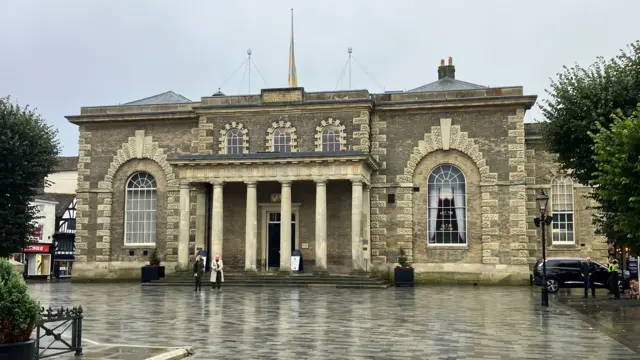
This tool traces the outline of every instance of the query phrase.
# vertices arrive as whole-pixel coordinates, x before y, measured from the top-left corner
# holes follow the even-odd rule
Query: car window
[[[579,261],[571,260],[561,260],[558,264],[557,266],[560,267],[565,268],[569,268],[576,269],[580,268],[580,263]]]

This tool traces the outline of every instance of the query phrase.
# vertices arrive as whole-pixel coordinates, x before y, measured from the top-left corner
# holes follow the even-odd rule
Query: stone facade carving
[[[129,137],[128,142],[123,144],[114,157],[103,180],[98,182],[98,190],[107,190],[97,194],[97,217],[96,222],[98,226],[95,234],[96,238],[96,249],[101,249],[101,255],[95,255],[95,262],[109,262],[111,258],[111,207],[114,194],[113,183],[113,177],[121,166],[128,161],[134,159],[149,159],[155,161],[163,169],[167,184],[167,228],[168,226],[166,243],[177,242],[179,216],[175,213],[179,207],[178,188],[178,182],[173,169],[169,163],[163,149],[149,136],[145,136],[145,130],[136,130],[134,137]],[[172,260],[171,255],[167,255],[167,260]],[[118,197],[124,194],[119,192]],[[79,214],[77,218],[83,218]]]
[[[323,134],[324,130],[328,127],[332,127],[334,131],[338,131],[339,150],[342,151],[346,150],[346,139],[345,126],[341,123],[339,119],[329,118],[321,121],[320,125],[316,127],[315,142],[315,151],[322,151],[323,147]]]
[[[227,154],[227,136],[229,131],[233,129],[237,129],[242,137],[242,153],[245,154],[249,153],[249,133],[248,129],[244,127],[242,123],[236,122],[235,121],[230,123],[225,124],[224,128],[220,130],[219,145],[219,154]]]
[[[290,135],[290,145],[292,153],[298,151],[297,144],[298,144],[297,140],[296,127],[292,126],[291,122],[281,120],[277,122],[272,122],[271,127],[267,128],[266,143],[266,151],[273,151],[274,145],[273,139],[274,133],[277,129],[283,129],[287,131]]]

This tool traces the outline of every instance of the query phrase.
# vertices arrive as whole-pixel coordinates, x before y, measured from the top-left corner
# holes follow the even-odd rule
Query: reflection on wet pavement
[[[443,287],[434,286],[363,290],[344,289],[250,288],[223,288],[221,292],[205,291],[196,294],[191,288],[165,287],[143,287],[138,284],[54,284],[29,284],[30,292],[45,305],[59,306],[82,305],[85,309],[84,335],[91,340],[103,343],[161,346],[192,346],[196,352],[195,359],[361,359],[481,359],[485,358],[514,359],[590,358],[605,359],[640,359],[637,348],[627,345],[632,335],[622,336],[614,331],[606,332],[606,314],[596,316],[593,321],[603,326],[594,326],[586,314],[572,303],[570,296],[557,295],[548,309],[540,308],[537,290],[524,287]],[[634,309],[620,316],[631,322],[640,316]]]

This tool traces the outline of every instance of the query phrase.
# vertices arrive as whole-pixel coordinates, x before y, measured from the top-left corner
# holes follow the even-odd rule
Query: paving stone
[[[100,343],[160,346],[192,346],[197,354],[192,359],[396,359],[551,359],[555,358],[640,359],[640,354],[617,341],[614,336],[588,324],[584,316],[553,298],[549,309],[540,308],[538,292],[525,287],[425,287],[357,290],[322,288],[224,288],[218,292],[207,288],[197,293],[186,287],[143,287],[138,284],[55,284],[29,284],[30,292],[45,305],[59,306],[82,305],[85,310],[84,337]]]

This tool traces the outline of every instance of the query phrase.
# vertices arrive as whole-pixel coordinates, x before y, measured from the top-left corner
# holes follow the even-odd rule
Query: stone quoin
[[[524,113],[535,104],[536,95],[525,95],[522,87],[486,87],[455,79],[455,68],[451,59],[438,67],[438,80],[409,91],[372,94],[365,90],[307,92],[302,88],[263,89],[259,95],[226,96],[220,93],[192,101],[172,91],[118,106],[85,107],[67,120],[79,126],[76,251],[75,278],[137,278],[151,250],[155,248],[168,273],[191,266],[198,250],[221,255],[227,270],[291,272],[291,251],[301,250],[305,271],[337,273],[366,272],[389,273],[402,249],[415,269],[416,281],[503,283],[515,284],[528,283],[530,268],[540,255],[540,234],[531,221],[537,214],[535,197],[543,188],[550,196],[550,208],[555,220],[548,233],[548,256],[590,256],[596,260],[606,258],[606,241],[593,232],[588,188],[578,185],[554,163],[554,155],[545,151],[537,124],[524,124]]]

